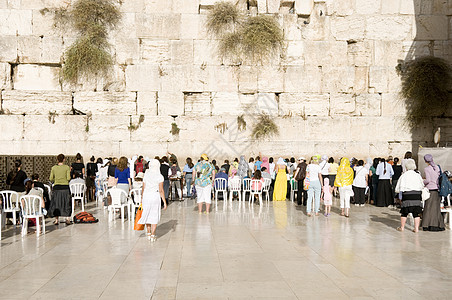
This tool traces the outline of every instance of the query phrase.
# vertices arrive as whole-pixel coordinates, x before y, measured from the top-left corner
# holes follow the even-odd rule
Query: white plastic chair
[[[114,220],[116,211],[116,209],[120,209],[121,211],[121,219],[123,223],[124,221],[124,216],[125,210],[124,208],[129,206],[127,198],[129,198],[127,194],[124,190],[114,187],[111,188],[107,190],[107,195],[110,195],[112,200],[112,204],[108,206],[109,218],[109,220]],[[124,199],[124,201],[120,200]],[[112,214],[112,218],[110,217]]]
[[[106,180],[105,179],[102,183],[103,198],[103,202],[104,200],[106,204],[107,202],[107,205],[104,205],[104,209],[106,209],[108,205],[107,196],[107,192],[109,188],[108,187],[108,181]]]
[[[255,179],[251,180],[251,190],[249,200],[249,202],[250,206],[252,201],[254,202],[254,196],[256,195],[258,196],[260,205],[262,206],[262,192],[264,184],[265,183],[260,180]]]
[[[49,196],[49,200],[51,200],[52,196],[52,189],[50,185],[44,184],[44,186],[47,190]]]
[[[290,199],[293,204],[294,201],[294,196],[296,191],[297,193],[298,189],[298,182],[293,178],[291,178],[290,181],[290,185],[291,189],[290,194]]]
[[[246,201],[246,194],[247,192],[251,193],[251,180],[250,178],[246,178],[244,179],[243,180],[243,186],[242,193],[243,193],[242,197],[244,202]]]
[[[270,198],[269,193],[269,192],[272,180],[268,178],[264,178],[264,185],[262,191],[263,196],[269,205]]]
[[[28,219],[36,219],[36,226],[37,230],[36,231],[37,235],[39,235],[41,231],[39,222],[42,217],[42,231],[45,235],[45,218],[42,212],[42,206],[41,197],[34,195],[25,195],[20,197],[20,201],[22,210],[22,216],[23,220],[22,225],[22,236],[25,236],[27,234],[28,226]]]
[[[35,187],[35,189],[39,190],[42,194],[44,194],[44,190],[43,189],[39,187]]]
[[[0,197],[3,204],[3,209],[2,214],[9,212],[11,212],[13,216],[13,223],[14,227],[17,224],[16,219],[16,213],[20,211],[19,202],[19,196],[17,192],[9,190],[5,190],[7,191],[1,191],[0,193]]]
[[[130,190],[129,195],[129,211],[131,218],[129,218],[129,220],[134,221],[135,219],[135,212],[136,210],[140,205],[142,201],[142,189],[136,188],[138,189],[134,189]]]
[[[95,197],[96,201],[96,206],[100,205],[99,204],[99,201],[102,202],[104,198],[104,194],[102,182],[99,178],[96,178],[95,181],[96,193]]]
[[[240,204],[242,200],[241,193],[241,178],[237,176],[233,177],[235,178],[229,179],[228,183],[229,185],[229,199],[230,203],[232,203],[233,195],[235,191],[238,195],[239,202]]]
[[[82,211],[86,211],[84,209],[84,204],[85,192],[86,188],[85,184],[81,183],[72,183],[74,184],[70,184],[70,188],[72,199],[72,212],[71,216],[73,217],[74,216],[75,206],[75,201],[80,199],[82,207]]]
[[[224,178],[216,178],[214,181],[215,199],[216,212],[218,209],[218,205],[217,203],[218,199],[218,194],[221,192],[223,196],[224,204],[225,205],[227,201],[227,180]]]
[[[449,228],[451,228],[452,230],[452,209],[451,205],[450,200],[451,195],[448,195],[446,199],[448,208],[442,208],[441,211],[443,213],[448,213],[449,215]]]

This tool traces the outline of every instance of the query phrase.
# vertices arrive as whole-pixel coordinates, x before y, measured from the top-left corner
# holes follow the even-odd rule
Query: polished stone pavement
[[[314,299],[426,299],[447,299],[452,297],[452,246],[451,231],[414,233],[408,230],[398,233],[399,215],[397,210],[368,206],[351,208],[350,218],[340,217],[336,199],[331,217],[307,217],[303,210],[290,202],[270,202],[269,206],[239,206],[235,200],[232,207],[223,208],[223,201],[219,201],[218,211],[213,210],[210,215],[198,215],[193,199],[180,202],[172,202],[162,216],[161,223],[157,229],[158,238],[155,243],[148,242],[143,232],[132,231],[129,222],[122,223],[120,218],[108,223],[107,212],[91,203],[87,209],[100,219],[98,224],[54,225],[47,218],[47,233],[38,237],[33,232],[22,238],[19,229],[9,225],[3,232],[0,251],[0,299],[174,299],[239,299],[261,298]]]

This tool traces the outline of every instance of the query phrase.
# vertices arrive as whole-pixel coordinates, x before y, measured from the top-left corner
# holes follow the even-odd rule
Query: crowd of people
[[[7,176],[8,188],[21,194],[34,194],[41,197],[43,208],[49,216],[55,218],[54,224],[58,225],[61,217],[65,218],[65,224],[71,224],[72,203],[70,185],[74,183],[85,183],[87,200],[94,200],[98,189],[103,189],[103,181],[109,189],[113,187],[124,190],[127,196],[133,188],[141,191],[143,212],[138,224],[146,224],[148,239],[154,241],[156,228],[160,220],[162,205],[165,210],[172,190],[171,199],[196,198],[199,214],[209,214],[216,179],[221,177],[227,185],[234,180],[252,179],[252,190],[260,190],[267,186],[271,201],[285,201],[293,188],[297,205],[306,207],[306,214],[310,217],[319,215],[323,203],[324,217],[330,217],[333,198],[338,197],[342,216],[349,217],[351,204],[362,207],[367,204],[379,207],[399,207],[401,215],[400,231],[404,230],[408,214],[412,214],[415,221],[414,232],[418,231],[420,227],[427,231],[441,231],[445,229],[444,220],[441,214],[441,176],[450,185],[450,178],[443,176],[440,166],[436,165],[431,155],[425,155],[425,179],[420,176],[411,152],[407,152],[401,162],[397,157],[361,159],[342,157],[338,164],[333,157],[313,155],[309,160],[304,157],[285,159],[280,157],[275,161],[273,157],[259,155],[246,161],[245,156],[224,161],[221,165],[204,154],[194,163],[191,158],[187,158],[182,170],[176,155],[169,153],[162,157],[146,158],[142,156],[96,159],[93,155],[85,166],[80,152],[76,156],[76,161],[69,166],[65,164],[65,157],[62,153],[57,156],[57,164],[51,168],[49,180],[52,184],[51,195],[37,174],[33,174],[30,179],[22,169],[21,160],[16,160],[14,169]],[[109,201],[106,197],[103,205],[110,205]],[[122,202],[130,200],[123,198]]]

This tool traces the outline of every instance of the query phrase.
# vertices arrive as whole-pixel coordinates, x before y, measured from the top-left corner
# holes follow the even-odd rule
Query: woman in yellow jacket
[[[350,199],[354,194],[352,188],[353,181],[354,177],[354,173],[352,168],[350,167],[350,163],[349,158],[342,158],[339,166],[334,184],[334,186],[339,188],[340,199],[341,215],[346,216],[344,217],[349,217]]]

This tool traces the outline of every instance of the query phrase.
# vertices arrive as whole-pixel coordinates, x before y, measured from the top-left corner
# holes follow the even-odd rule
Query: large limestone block
[[[402,83],[402,79],[400,75],[397,72],[395,68],[389,68],[388,71],[388,83],[389,81],[388,87],[388,91],[392,93],[396,93],[400,92]]]
[[[381,13],[384,14],[398,14],[400,10],[400,6],[401,2],[411,2],[413,1],[394,0],[381,0]]]
[[[88,141],[102,142],[121,141],[130,141],[130,132],[129,128],[131,120],[130,116],[122,115],[93,115],[89,122],[89,132],[87,133]]]
[[[122,13],[142,13],[145,9],[145,2],[149,2],[146,0],[122,0],[121,3],[120,8]]]
[[[350,138],[351,128],[351,124],[350,117],[308,117],[305,124],[306,131],[305,134],[305,139],[315,141],[329,141],[333,140],[337,142],[353,140]]]
[[[38,36],[18,36],[18,55],[19,63],[41,63],[41,38]]]
[[[166,154],[166,150],[169,146],[169,141],[161,142],[151,142],[153,143],[138,141],[123,141],[118,144],[118,148],[117,152],[113,152],[113,156],[121,156],[132,157],[136,155],[142,155],[145,157],[153,158],[156,156],[162,157]],[[112,157],[112,153],[104,156],[107,157]],[[190,149],[189,147],[185,149]],[[180,156],[178,155],[178,156],[180,160]]]
[[[440,16],[428,15],[429,16],[422,15],[416,16],[415,37],[416,40],[448,40],[448,32],[449,24],[448,17],[444,15]]]
[[[184,94],[181,92],[168,92],[162,91],[164,92],[158,92],[158,97],[157,101],[158,113],[159,116],[180,116],[184,114]]]
[[[351,40],[360,40],[364,39],[365,33],[366,17],[359,15],[350,15],[352,16],[338,17],[331,17],[331,32],[333,36],[336,40],[344,41]]]
[[[184,93],[184,116],[211,116],[211,108],[212,96],[210,92],[204,93]]]
[[[59,115],[54,117],[53,121],[49,121],[48,116],[40,115],[26,115],[24,118],[24,140],[49,141],[82,141],[86,140],[86,116],[80,115]]]
[[[289,93],[302,91],[309,93],[322,93],[322,68],[314,66],[296,67],[298,66],[288,66],[284,75],[284,92],[289,92]]]
[[[305,44],[305,63],[308,65],[321,66],[325,65],[330,64],[334,62],[338,65],[347,65],[347,41],[307,41]]]
[[[279,66],[261,66],[258,70],[258,81],[257,83],[259,92],[282,92],[284,89],[284,70]]]
[[[207,66],[205,70],[208,72],[208,82],[205,88],[209,91],[226,92],[238,92],[238,88],[239,80],[238,82],[239,71],[239,67],[235,66],[228,66],[222,65],[224,66]],[[202,71],[202,69],[199,70]]]
[[[0,61],[3,62],[12,62],[16,63],[18,54],[17,49],[18,48],[17,43],[17,37],[15,36],[5,36],[3,35],[0,39]]]
[[[357,42],[352,42],[347,45],[348,51],[348,61],[349,65],[360,66],[368,66],[372,64],[373,50],[373,43],[369,41],[361,41]]]
[[[0,20],[2,20],[2,24],[0,27],[0,35],[32,35],[32,10],[5,9],[0,9]]]
[[[367,67],[355,67],[355,73],[354,92],[357,94],[361,93],[365,93],[368,91],[369,83],[369,68]]]
[[[40,12],[40,10],[33,10],[32,14],[33,20],[32,27],[32,31],[33,35],[38,36],[45,36],[43,37],[52,36],[57,36],[59,31],[55,29],[54,23],[53,14],[49,12],[49,13]]]
[[[399,116],[401,117],[406,116],[407,111],[406,106],[405,100],[402,99],[398,93],[383,93],[382,96],[382,116]]]
[[[158,93],[156,92],[138,92],[137,95],[137,115],[140,115],[153,116],[157,115],[157,99]]]
[[[41,40],[41,50],[42,48],[40,60],[43,64],[44,63],[58,64],[62,62],[63,52],[63,46],[61,37],[51,36],[44,36]]]
[[[346,16],[351,15],[355,13],[355,1],[349,0],[331,0],[326,2],[327,6],[327,10],[329,15],[333,15],[335,14],[338,16]]]
[[[20,2],[20,8],[23,9],[30,9],[39,10],[45,8],[53,7],[57,7],[61,5],[61,0],[21,0],[15,2]],[[13,2],[15,1],[8,0],[9,3]]]
[[[360,14],[367,15],[379,14],[381,5],[381,0],[375,0],[371,1],[365,0],[356,0],[356,13]]]
[[[204,92],[207,88],[209,78],[209,74],[207,70],[194,65],[169,65],[167,66],[159,66],[160,78],[160,86],[159,90],[167,92]]]
[[[13,79],[14,89],[21,90],[44,90],[57,91],[61,90],[59,79],[60,68],[41,65],[25,64],[20,64],[15,67],[13,75]]]
[[[257,106],[259,113],[261,113],[272,116],[278,116],[279,110],[279,96],[276,95],[278,94],[272,93],[258,93],[257,96]]]
[[[122,13],[120,23],[114,31],[112,31],[112,36],[115,38],[126,38],[131,39],[138,38],[137,32],[136,19],[136,13]]]
[[[305,61],[304,56],[304,42],[302,41],[289,41],[287,42],[286,55],[284,61],[285,66],[286,65],[304,65]]]
[[[298,15],[294,14],[285,14],[281,17],[283,18],[283,22],[282,26],[283,26],[284,37],[286,41],[300,41],[301,39],[301,28],[299,24],[298,23]]]
[[[297,14],[302,15],[311,15],[314,5],[314,0],[295,0],[295,6],[294,4],[295,11]]]
[[[11,65],[8,63],[0,63],[0,90],[9,89],[11,85]]]
[[[380,116],[381,114],[381,110],[382,98],[381,94],[361,94],[356,96],[355,100],[356,102],[356,106],[355,110],[354,115],[363,116]]]
[[[181,19],[180,14],[152,14],[136,13],[136,20],[137,36],[140,37],[160,38],[171,39],[180,39],[180,27]]]
[[[330,114],[331,116],[338,115],[349,115],[354,113],[356,106],[355,96],[352,94],[338,93],[340,94],[331,94],[330,99]]]
[[[136,130],[131,131],[131,141],[154,142],[159,142],[171,140],[171,134],[170,132],[171,128],[171,124],[175,121],[169,116],[152,116],[144,115],[144,120]],[[132,116],[132,124],[138,124],[139,116]]]
[[[171,63],[176,65],[183,64],[193,64],[194,62],[194,51],[193,40],[178,40],[176,41],[171,41]]]
[[[354,84],[355,78],[355,67],[349,66],[342,66],[338,67],[331,65],[327,65],[322,68],[323,78],[323,86],[322,91],[324,92],[337,93],[335,92],[345,93],[349,93],[353,91]]]
[[[200,38],[200,27],[204,24],[200,24],[201,22],[201,17],[197,13],[195,14],[182,14],[181,17],[181,27],[180,29],[181,39],[193,39],[195,40]]]
[[[373,40],[391,40],[395,41],[402,40],[407,40],[411,39],[414,16],[407,16],[369,15],[366,21],[366,38]]]
[[[253,66],[241,66],[239,70],[238,77],[238,83],[239,91],[242,93],[253,93],[257,92],[257,90],[258,68]]]
[[[330,30],[331,25],[330,18],[325,16],[326,10],[324,3],[319,3],[309,18],[309,24],[303,26],[301,23],[302,18],[299,19],[299,22],[302,36],[302,40],[318,41],[322,41],[330,39],[331,33],[331,28]]]
[[[83,113],[95,115],[132,115],[136,114],[136,92],[76,92],[74,95],[73,107],[78,110],[82,111]]]
[[[2,93],[2,109],[7,109],[10,113],[15,114],[49,115],[50,112],[55,112],[60,115],[72,113],[72,96],[70,92],[21,91],[15,90],[4,90]]]
[[[218,40],[193,40],[193,51],[192,58],[194,54],[194,63],[198,65],[218,65],[222,64],[222,60],[218,53],[217,49],[218,45]]]
[[[172,0],[172,13],[191,14],[197,14],[199,10],[199,0]]]
[[[258,12],[259,14],[263,14],[267,13],[267,0],[256,0],[257,4]]]
[[[94,89],[75,89],[72,91],[101,91],[120,92],[124,92],[125,90],[126,79],[125,74],[125,66],[117,65],[113,65],[112,71],[108,75],[104,77],[100,77],[96,78],[96,85]]]
[[[0,115],[0,133],[1,131],[0,140],[3,141],[18,141],[22,140],[24,116],[20,115]],[[4,143],[1,144],[4,146]],[[11,152],[10,154],[15,152]]]
[[[420,14],[421,8],[421,1],[401,1],[400,4],[400,14],[409,15],[411,15]],[[428,1],[423,1],[426,2]]]
[[[143,11],[147,14],[153,14],[157,12],[159,13],[163,13],[167,14],[171,13],[172,10],[173,0],[162,1],[156,0],[148,0],[144,2],[145,4],[145,11]]]
[[[375,91],[379,93],[384,93],[388,92],[388,71],[387,67],[375,66],[371,66],[369,72],[369,86],[370,88],[374,88]]]
[[[241,105],[238,92],[212,92],[212,115],[223,115],[227,114],[232,115],[239,115],[243,113],[241,109]]]
[[[279,97],[279,116],[295,116],[304,118],[308,116],[329,116],[329,94],[298,93],[281,93]]]
[[[140,44],[140,57],[145,63],[150,64],[163,64],[171,62],[171,48],[169,40],[157,40],[142,38]]]
[[[279,0],[267,0],[267,7],[268,13],[275,14],[279,12],[281,1]]]
[[[134,64],[138,63],[143,54],[147,57],[143,59],[145,63],[149,63],[148,58],[148,52],[142,48],[146,48],[146,46],[142,46],[140,49],[140,40],[137,38],[131,38],[119,36],[115,38],[114,48],[115,46],[115,53],[116,63],[125,65]],[[155,58],[151,57],[150,60],[155,62]]]
[[[160,85],[159,83],[160,79],[159,72],[159,65],[128,65],[125,70],[126,82],[126,91],[155,91],[159,90]]]
[[[407,56],[403,52],[403,43],[399,41],[374,41],[374,51],[373,64],[377,66],[385,66],[392,67],[397,65],[399,60],[403,60]]]

